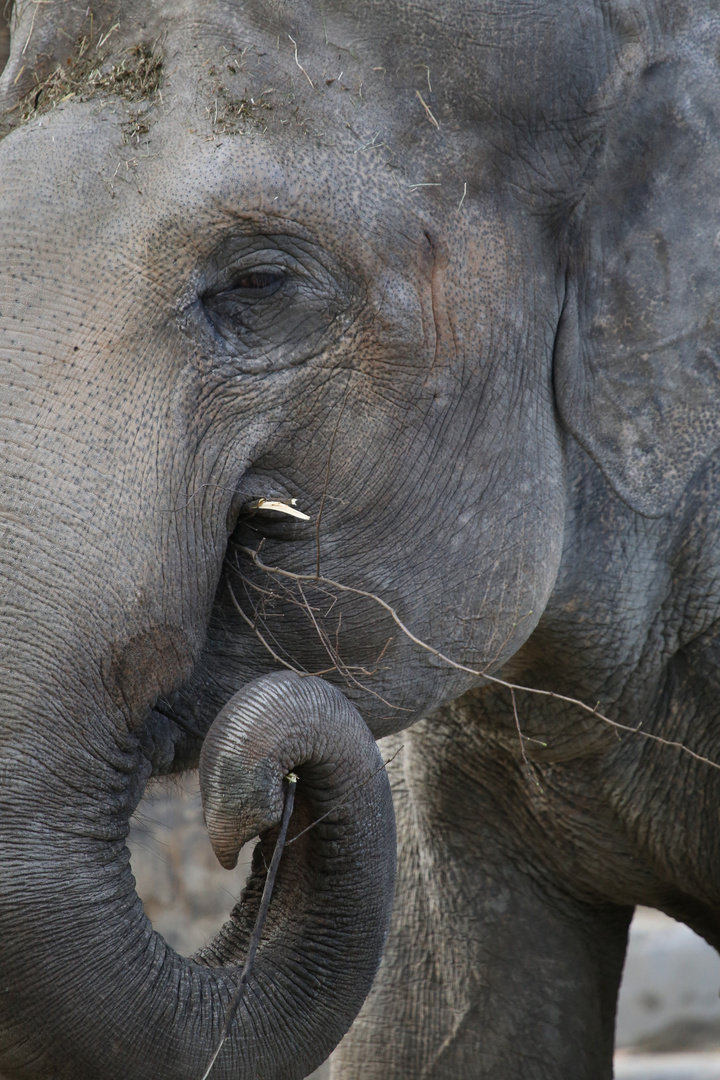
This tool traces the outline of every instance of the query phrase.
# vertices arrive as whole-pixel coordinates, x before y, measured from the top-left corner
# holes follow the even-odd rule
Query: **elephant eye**
[[[250,271],[244,273],[234,280],[230,291],[234,294],[246,299],[259,299],[271,296],[283,285],[284,275],[267,271]]]
[[[318,353],[339,336],[352,319],[347,309],[362,299],[357,288],[331,254],[313,242],[287,235],[247,235],[243,233],[227,237],[198,267],[184,294],[188,300],[177,310],[182,330],[201,343],[203,355],[214,355],[238,371],[252,373],[280,370],[303,362]]]
[[[219,336],[232,346],[238,346],[239,335],[247,346],[253,334],[267,338],[269,329],[277,315],[278,301],[282,301],[282,295],[270,303],[265,303],[286,284],[287,277],[283,270],[264,269],[242,270],[226,279],[221,290],[206,293],[201,299],[206,314]]]

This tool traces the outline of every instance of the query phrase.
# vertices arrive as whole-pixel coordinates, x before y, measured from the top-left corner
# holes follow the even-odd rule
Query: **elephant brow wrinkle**
[[[325,473],[323,490],[316,522],[316,578],[320,580],[320,528],[326,500],[330,475],[330,470],[336,437],[347,403],[353,378],[349,378],[343,401],[334,428],[329,447]]]

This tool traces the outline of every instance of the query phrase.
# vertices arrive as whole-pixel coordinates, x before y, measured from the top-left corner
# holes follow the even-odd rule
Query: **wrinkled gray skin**
[[[52,107],[36,86],[91,33],[84,3],[20,4],[2,87],[7,134],[0,148],[0,441],[0,646],[2,953],[0,1069],[8,1078],[199,1078],[209,1057],[237,976],[240,961],[265,867],[260,856],[245,901],[216,941],[193,963],[175,956],[145,923],[127,864],[126,824],[149,775],[192,768],[215,715],[241,687],[255,702],[249,746],[275,731],[264,783],[230,798],[240,834],[277,824],[280,770],[298,752],[310,768],[298,823],[374,768],[366,743],[350,758],[341,724],[317,683],[283,676],[281,710],[262,677],[285,663],[337,685],[377,738],[401,731],[391,771],[399,826],[399,875],[392,929],[378,979],[332,1067],[341,1080],[608,1080],[617,989],[633,905],[657,905],[720,946],[720,786],[717,711],[718,519],[720,135],[716,5],[675,0],[439,3],[224,0],[97,3],[90,58],[101,36],[105,75],[140,43],[162,51],[161,87],[142,102],[127,102],[107,82]],[[328,1053],[360,1007],[379,957],[392,880],[392,815],[380,787],[369,827],[346,806],[331,828],[354,830],[357,859],[318,826],[287,862],[257,980],[216,1076],[300,1078]],[[491,684],[479,671],[581,700],[645,736],[621,732],[576,705]],[[250,501],[294,497],[311,522],[247,510]],[[248,554],[261,544],[264,563],[306,579],[265,572]],[[419,645],[368,592],[394,608]]]

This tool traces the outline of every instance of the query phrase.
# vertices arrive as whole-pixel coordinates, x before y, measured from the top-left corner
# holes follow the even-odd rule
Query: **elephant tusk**
[[[311,517],[296,508],[297,499],[293,498],[285,500],[279,499],[270,499],[260,498],[250,503],[246,504],[244,509],[254,511],[273,511],[287,515],[305,521],[309,521]]]

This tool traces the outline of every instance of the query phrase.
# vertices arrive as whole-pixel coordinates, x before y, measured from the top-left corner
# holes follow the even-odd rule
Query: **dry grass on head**
[[[133,104],[152,103],[160,89],[163,67],[162,53],[156,44],[139,43],[132,46],[111,61],[103,47],[110,35],[111,30],[94,45],[88,36],[81,38],[73,55],[30,91],[22,101],[22,122],[27,122],[52,110],[62,103],[73,100],[85,102],[101,94],[110,95]],[[130,112],[128,121],[123,127],[125,142],[133,141],[149,130],[146,107]]]

